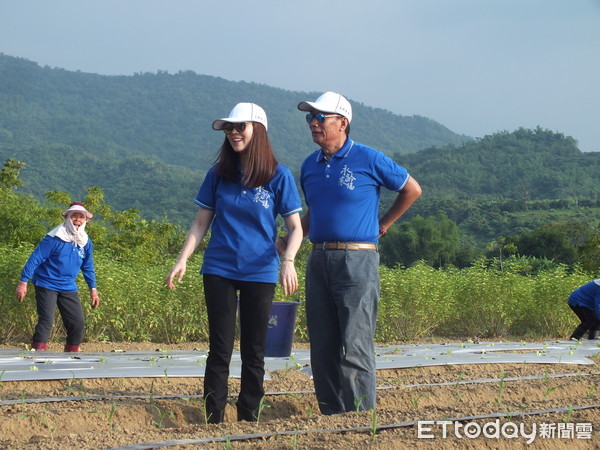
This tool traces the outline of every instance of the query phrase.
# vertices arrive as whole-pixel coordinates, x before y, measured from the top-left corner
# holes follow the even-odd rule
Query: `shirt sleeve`
[[[378,152],[374,160],[373,174],[379,184],[392,191],[401,191],[408,181],[409,177],[408,170],[398,164],[389,157],[381,152]]]
[[[281,175],[276,198],[277,211],[283,218],[302,211],[302,205],[298,191],[293,177],[290,170],[288,168],[279,166],[281,167]]]
[[[28,259],[21,273],[20,281],[27,282],[32,278],[37,268],[48,259],[52,252],[54,247],[54,239],[47,235],[37,246]]]
[[[208,172],[202,184],[196,197],[195,203],[205,209],[209,210],[214,211],[216,207],[216,192],[219,182],[219,177],[214,170],[214,165]]]
[[[90,239],[85,247],[88,247],[85,252],[85,256],[82,262],[81,270],[83,274],[85,280],[90,290],[91,289],[96,288],[96,281],[95,268],[93,258],[93,245]]]

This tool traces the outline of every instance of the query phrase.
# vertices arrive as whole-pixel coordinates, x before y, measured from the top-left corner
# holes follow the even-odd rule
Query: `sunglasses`
[[[234,129],[240,133],[244,131],[246,127],[246,122],[241,122],[243,123],[226,123],[222,128],[225,134],[230,134],[232,133]]]
[[[306,115],[306,120],[308,124],[311,124],[314,119],[316,119],[318,123],[322,124],[325,120],[326,118],[331,117],[341,117],[341,115],[337,114],[329,114],[327,115],[323,113],[319,113],[315,114],[310,113]]]

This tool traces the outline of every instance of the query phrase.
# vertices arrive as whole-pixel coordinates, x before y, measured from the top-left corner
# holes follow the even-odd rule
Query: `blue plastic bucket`
[[[266,337],[265,352],[265,356],[270,357],[289,357],[291,353],[296,320],[299,302],[273,301],[270,313]]]

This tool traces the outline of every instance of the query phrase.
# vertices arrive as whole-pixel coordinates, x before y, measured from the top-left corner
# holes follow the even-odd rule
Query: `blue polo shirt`
[[[574,306],[581,306],[589,309],[595,311],[597,317],[600,321],[600,279],[597,279],[582,286],[572,292],[567,303]]]
[[[301,185],[310,213],[310,221],[309,240],[314,243],[334,241],[351,242],[378,242],[379,226],[378,216],[380,192],[381,187],[394,191],[399,191],[403,189],[409,178],[407,170],[379,151],[355,142],[348,138],[342,148],[327,161],[321,148],[314,152],[303,162],[301,172]]]
[[[211,167],[199,191],[195,202],[202,208],[214,211],[215,215],[211,228],[211,234],[200,273],[216,275],[231,279],[256,282],[276,283],[278,278],[279,259],[275,246],[277,234],[276,218],[278,214],[284,217],[300,212],[302,208],[298,192],[292,174],[286,166],[278,165],[274,176],[266,185],[256,188],[249,188],[220,176]]]

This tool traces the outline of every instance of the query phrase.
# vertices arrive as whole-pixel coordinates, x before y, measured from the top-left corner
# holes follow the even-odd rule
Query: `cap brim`
[[[300,102],[297,107],[300,111],[305,111],[318,110],[318,108],[314,105],[316,104],[312,102],[302,101],[304,102]]]
[[[66,210],[62,212],[62,216],[65,218],[66,218],[69,211],[76,211],[83,212],[88,220],[91,220],[94,216],[93,214],[86,210],[87,211],[77,210]]]
[[[297,108],[301,111],[305,111],[309,112],[313,110],[314,110],[326,113],[337,113],[334,109],[328,108],[324,108],[323,105],[319,105],[318,103],[314,102],[303,101],[298,104]]]
[[[222,130],[225,123],[240,123],[249,122],[249,120],[245,120],[233,118],[224,118],[216,120],[215,120],[212,125],[213,130]]]

